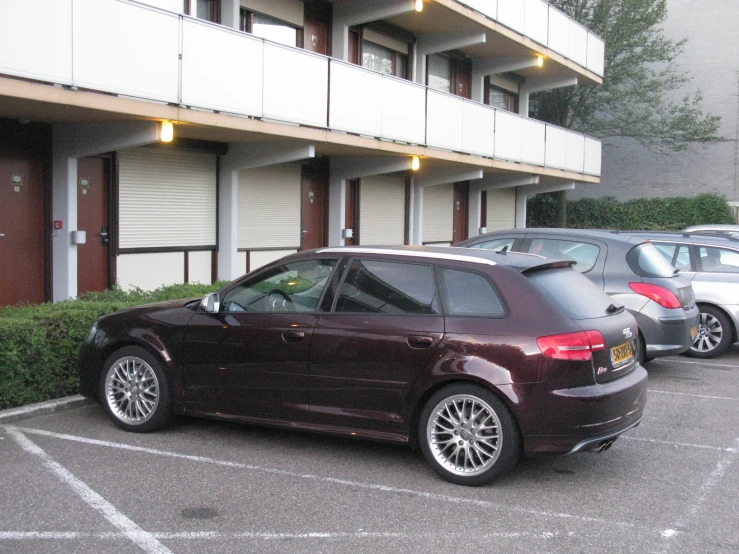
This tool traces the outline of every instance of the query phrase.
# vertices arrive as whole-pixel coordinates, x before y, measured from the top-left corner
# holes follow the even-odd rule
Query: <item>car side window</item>
[[[658,251],[662,254],[667,261],[672,264],[672,263],[677,245],[676,244],[654,243],[654,245]]]
[[[573,260],[577,262],[574,268],[581,273],[585,273],[593,268],[598,258],[601,249],[595,244],[582,242],[554,239],[533,239],[529,246],[528,252],[553,259],[564,259]]]
[[[225,294],[221,311],[232,312],[255,312],[259,313],[282,312],[315,312],[319,301],[337,261],[333,259],[319,259],[289,263],[273,269],[253,280],[248,280]]]
[[[723,273],[739,273],[739,252],[722,248],[699,246],[699,253],[702,270],[706,272]]]
[[[448,315],[482,316],[499,318],[506,316],[506,310],[498,293],[487,279],[479,274],[463,270],[441,269],[441,278],[446,297],[446,306]]]
[[[340,288],[334,312],[342,313],[367,313],[397,315],[431,315],[440,313],[433,273],[431,266],[419,264],[354,259]]]
[[[515,242],[515,238],[500,238],[491,240],[472,245],[470,248],[486,249],[489,250],[497,251],[501,250],[506,247],[506,251],[512,251]]]
[[[690,249],[688,245],[681,245],[677,250],[677,252],[673,262],[673,266],[679,270],[684,271],[692,271],[692,268],[690,258]]]

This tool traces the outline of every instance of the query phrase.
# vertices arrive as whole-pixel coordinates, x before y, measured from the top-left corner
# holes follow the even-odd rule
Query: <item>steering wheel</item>
[[[274,289],[267,294],[267,311],[272,312],[294,312],[296,311],[294,303],[284,291],[278,289]]]

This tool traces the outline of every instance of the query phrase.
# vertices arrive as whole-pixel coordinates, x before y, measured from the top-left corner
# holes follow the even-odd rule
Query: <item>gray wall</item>
[[[718,134],[727,141],[704,146],[694,145],[679,153],[657,153],[630,139],[611,139],[604,141],[603,168],[601,185],[578,185],[576,190],[568,194],[569,198],[612,196],[622,199],[641,197],[687,196],[707,192],[714,192],[725,195],[729,201],[739,201],[739,178],[737,169],[739,121],[739,0],[668,0],[668,17],[665,27],[666,36],[674,40],[688,38],[683,55],[677,61],[680,68],[688,71],[694,78],[679,96],[701,89],[704,99],[704,111],[721,116],[721,124]]]

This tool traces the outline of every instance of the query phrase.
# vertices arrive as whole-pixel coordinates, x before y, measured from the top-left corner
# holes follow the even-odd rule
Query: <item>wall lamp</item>
[[[417,12],[421,12],[423,9],[423,0],[414,0],[414,10]]]
[[[411,162],[411,168],[414,172],[415,171],[419,170],[420,166],[420,158],[417,156],[413,156]]]
[[[538,67],[542,67],[544,64],[544,58],[542,55],[538,55],[536,61],[536,66]]]
[[[174,126],[172,122],[168,121],[164,121],[161,123],[160,136],[160,142],[171,142],[174,137]]]

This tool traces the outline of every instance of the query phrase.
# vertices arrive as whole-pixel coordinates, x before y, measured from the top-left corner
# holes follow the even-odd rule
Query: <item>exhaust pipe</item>
[[[613,444],[613,440],[610,440],[602,442],[596,450],[597,453],[601,453],[607,451]]]

